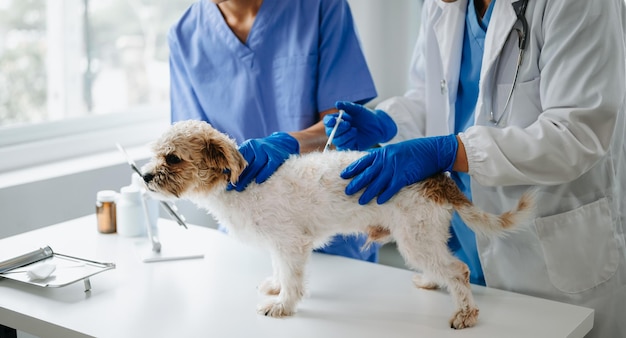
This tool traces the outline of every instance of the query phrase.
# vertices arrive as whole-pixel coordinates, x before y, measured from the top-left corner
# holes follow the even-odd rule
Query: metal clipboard
[[[53,288],[63,287],[80,281],[84,281],[85,292],[90,291],[91,287],[89,277],[111,269],[115,269],[115,263],[103,263],[56,253],[48,246],[1,262],[0,263],[0,277],[10,279],[40,287]],[[28,272],[33,268],[41,264],[54,264],[56,268],[52,274],[46,278],[42,279],[32,279]]]

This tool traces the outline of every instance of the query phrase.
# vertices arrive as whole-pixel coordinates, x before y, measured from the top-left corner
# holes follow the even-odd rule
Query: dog
[[[452,328],[459,329],[473,326],[477,321],[479,310],[474,302],[469,283],[469,268],[450,253],[447,244],[452,213],[456,211],[470,228],[480,235],[498,236],[515,230],[517,226],[531,217],[534,206],[532,193],[523,194],[515,208],[498,216],[478,210],[462,193],[451,178],[445,174],[439,174],[404,188],[386,203],[379,205],[373,202],[361,207],[357,195],[347,196],[344,191],[349,180],[341,179],[340,172],[347,166],[367,153],[356,151],[329,151],[290,156],[268,180],[261,184],[252,183],[242,192],[226,190],[228,183],[235,184],[247,164],[234,141],[205,122],[188,120],[175,123],[152,145],[154,156],[141,170],[148,189],[162,198],[171,199],[188,199],[207,211],[234,236],[245,242],[259,245],[269,250],[272,259],[273,275],[259,285],[260,292],[273,296],[257,307],[258,314],[274,317],[292,316],[305,293],[305,267],[313,249],[323,247],[333,235],[364,233],[368,235],[368,244],[375,242],[384,243],[395,240],[399,251],[409,267],[422,272],[414,277],[416,287],[431,289],[446,285],[456,306],[449,323]]]

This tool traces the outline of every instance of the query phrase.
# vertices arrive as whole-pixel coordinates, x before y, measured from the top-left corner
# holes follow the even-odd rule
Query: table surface
[[[452,299],[445,290],[423,290],[415,288],[411,283],[412,271],[340,257],[314,253],[307,269],[309,295],[300,303],[296,316],[280,319],[264,317],[256,313],[256,304],[265,297],[257,293],[256,285],[271,274],[271,263],[268,252],[247,246],[214,229],[192,226],[187,231],[170,220],[159,219],[160,236],[164,254],[204,254],[204,258],[144,263],[141,257],[150,251],[146,238],[125,238],[115,234],[99,234],[96,229],[96,217],[91,215],[0,240],[0,261],[48,245],[56,252],[101,262],[114,262],[117,268],[90,277],[92,291],[84,292],[83,281],[60,288],[44,288],[0,277],[0,324],[43,337],[270,337],[274,338],[313,337],[548,337],[582,337],[593,327],[593,310],[576,306],[479,286],[472,286],[481,317],[475,327],[456,331],[449,328],[448,320],[453,311]]]

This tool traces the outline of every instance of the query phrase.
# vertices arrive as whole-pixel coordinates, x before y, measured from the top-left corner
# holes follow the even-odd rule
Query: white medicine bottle
[[[136,186],[128,186],[122,187],[116,203],[117,232],[120,236],[127,237],[135,237],[146,236],[146,221],[145,212],[143,208],[142,197],[141,191]]]
[[[159,215],[159,201],[150,197],[150,196],[147,192],[147,188],[144,182],[143,178],[136,173],[133,173],[131,177],[131,185],[139,189],[146,204],[148,214],[149,218],[149,226],[154,227],[156,226],[158,221]]]

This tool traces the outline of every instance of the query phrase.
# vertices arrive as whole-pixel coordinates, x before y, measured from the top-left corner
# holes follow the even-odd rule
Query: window
[[[99,140],[108,129],[118,131],[116,137],[126,138],[131,143],[141,142],[141,136],[129,129],[133,125],[146,132],[153,123],[169,120],[169,84],[167,32],[192,1],[140,0],[0,0],[0,155],[13,161],[0,161],[0,171],[14,169],[20,166],[88,153],[114,147],[111,140]],[[38,144],[33,153],[24,151],[29,144]],[[51,146],[52,152],[37,154],[47,144]],[[74,140],[64,146],[58,146],[62,139]],[[6,157],[16,150],[16,156]]]

